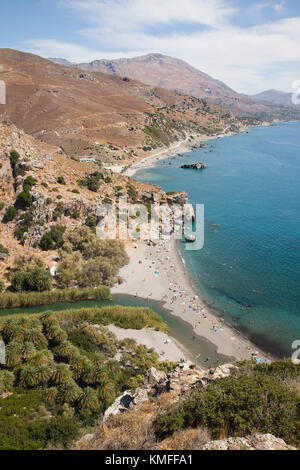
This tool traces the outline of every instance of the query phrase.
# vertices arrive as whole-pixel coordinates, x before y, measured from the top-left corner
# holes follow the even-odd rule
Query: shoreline
[[[193,149],[201,146],[201,144],[204,144],[208,141],[240,134],[248,131],[248,127],[246,127],[239,132],[230,132],[226,134],[221,134],[212,136],[202,135],[194,135],[192,140],[189,136],[185,139],[175,143],[166,148],[160,148],[159,151],[144,158],[138,161],[134,164],[127,168],[128,169],[122,174],[130,178],[133,177],[136,172],[144,168],[150,168],[154,166],[156,162],[175,156],[182,153],[188,153]],[[110,170],[116,173],[122,173],[127,166],[117,165],[115,166],[106,166],[105,168]]]
[[[132,295],[138,298],[161,301],[163,305],[171,314],[180,318],[191,325],[198,340],[205,340],[215,347],[218,355],[224,359],[224,355],[229,358],[228,363],[233,358],[237,360],[251,360],[253,352],[258,352],[258,356],[264,361],[270,361],[272,357],[261,350],[237,330],[227,324],[225,320],[213,313],[196,292],[192,284],[187,268],[182,259],[175,239],[158,242],[157,246],[149,246],[142,242],[127,244],[128,253],[130,258],[129,264],[122,269],[120,274],[124,279],[124,283],[112,288],[112,294],[123,294]],[[206,361],[209,357],[204,358],[202,353],[202,362]]]

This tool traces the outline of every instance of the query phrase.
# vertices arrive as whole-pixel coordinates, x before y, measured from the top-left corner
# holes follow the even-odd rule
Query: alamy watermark
[[[294,352],[292,353],[291,360],[294,363],[292,364],[299,365],[300,363],[300,340],[295,340],[292,344],[292,349]]]
[[[6,360],[5,343],[3,341],[0,341],[0,365],[4,365],[6,364]]]
[[[0,80],[0,105],[5,105],[6,103],[6,85],[4,81]]]
[[[98,224],[96,230],[99,239],[140,240],[155,242],[168,239],[172,237],[178,240],[186,240],[186,250],[199,250],[203,248],[204,244],[204,204],[198,204],[194,207],[190,204],[186,204],[182,205],[178,204],[169,205],[165,204],[128,204],[127,197],[120,197],[117,207],[106,203],[99,205],[96,214]]]
[[[292,89],[295,90],[292,95],[292,103],[295,105],[299,105],[300,103],[300,80],[297,80],[292,83]]]

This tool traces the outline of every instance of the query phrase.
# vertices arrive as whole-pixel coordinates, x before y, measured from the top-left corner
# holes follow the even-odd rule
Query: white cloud
[[[124,30],[130,30],[134,27],[140,29],[145,26],[149,26],[159,24],[169,24],[175,22],[188,22],[215,27],[222,25],[235,11],[227,0],[185,0],[183,3],[182,0],[63,0],[66,6],[79,12],[86,15],[92,23],[96,25],[103,31],[104,28],[112,29],[117,28]]]
[[[78,62],[85,62],[93,59],[131,57],[151,52],[159,52],[183,59],[203,71],[223,81],[239,92],[254,93],[269,88],[277,88],[289,91],[294,80],[300,79],[300,16],[266,23],[255,27],[241,28],[234,25],[233,19],[236,12],[229,1],[223,0],[145,0],[63,0],[65,6],[89,21],[90,27],[79,33],[93,42],[92,48],[50,40],[30,41],[31,51],[44,56],[59,56]],[[176,26],[179,21],[206,26],[192,29],[185,28],[182,33]],[[259,4],[265,8],[267,4],[278,11],[284,7],[284,2]],[[174,32],[166,34],[165,25],[171,25]]]

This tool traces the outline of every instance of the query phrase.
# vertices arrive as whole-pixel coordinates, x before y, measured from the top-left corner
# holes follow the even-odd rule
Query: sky
[[[44,57],[60,57],[75,62],[87,62],[97,59],[112,59],[124,57],[133,57],[149,53],[161,53],[182,59],[204,72],[224,82],[238,92],[253,94],[269,89],[277,89],[292,93],[292,83],[300,79],[300,0],[119,0],[11,0],[7,2],[1,1],[0,14],[0,46],[34,53]]]

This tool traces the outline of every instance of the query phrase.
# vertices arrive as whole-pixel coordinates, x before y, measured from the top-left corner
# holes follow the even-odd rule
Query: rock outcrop
[[[190,366],[186,363],[180,363],[171,374],[167,374],[152,367],[148,370],[144,378],[142,386],[136,389],[134,393],[127,391],[121,396],[117,398],[110,408],[107,409],[104,416],[104,422],[108,419],[110,415],[116,415],[122,412],[133,409],[137,406],[148,401],[151,398],[156,397],[164,393],[169,392],[173,393],[175,401],[190,391],[195,387],[204,387],[216,379],[230,376],[235,366],[231,364],[222,365],[215,369],[205,370],[197,366]]]
[[[203,446],[202,450],[215,450],[217,451],[234,450],[297,450],[296,448],[291,446],[287,444],[281,439],[274,436],[270,434],[257,434],[243,438],[239,437],[232,437],[224,440],[220,440],[212,441]]]
[[[202,170],[207,168],[206,164],[202,163],[204,162],[200,162],[198,163],[190,164],[186,164],[181,166],[182,169],[187,169]]]

